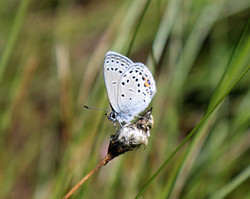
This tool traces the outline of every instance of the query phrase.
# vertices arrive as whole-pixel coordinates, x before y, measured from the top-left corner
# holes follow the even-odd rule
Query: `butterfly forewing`
[[[131,60],[124,56],[112,51],[110,51],[106,54],[104,62],[104,79],[108,97],[111,105],[114,110],[118,113],[120,112],[120,109],[119,109],[117,96],[118,92],[118,87],[119,81],[124,73],[130,68],[133,63]]]

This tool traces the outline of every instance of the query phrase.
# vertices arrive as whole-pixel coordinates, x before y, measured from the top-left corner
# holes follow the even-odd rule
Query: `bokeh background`
[[[88,172],[106,155],[110,135],[115,133],[114,125],[105,118],[105,111],[85,110],[83,105],[99,108],[109,108],[103,77],[102,62],[107,51],[111,50],[124,54],[136,62],[144,62],[153,73],[157,84],[157,92],[151,104],[155,123],[148,146],[137,151],[127,153],[113,160],[94,175],[74,194],[72,198],[121,198],[128,199],[137,197],[148,198],[250,198],[250,129],[250,73],[245,73],[250,64],[250,41],[249,32],[250,2],[246,0],[128,0],[121,1],[109,0],[60,0],[11,0],[0,0],[0,198],[33,198],[37,199],[52,198],[61,198]],[[187,143],[180,145],[186,137]],[[245,76],[237,81],[240,74]],[[191,130],[194,135],[189,137]]]

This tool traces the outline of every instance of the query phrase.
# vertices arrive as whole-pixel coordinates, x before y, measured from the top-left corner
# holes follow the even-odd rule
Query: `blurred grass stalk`
[[[29,164],[36,158],[36,154],[39,149],[38,139],[39,135],[34,133],[32,137],[31,135],[24,146],[18,150],[16,154],[6,142],[6,138],[11,136],[21,124],[20,123],[20,110],[23,105],[25,100],[27,96],[27,92],[31,84],[33,77],[38,65],[38,58],[36,54],[32,54],[28,59],[20,76],[18,75],[16,79],[15,85],[13,86],[14,90],[12,94],[12,100],[10,105],[4,113],[4,117],[1,121],[1,138],[0,153],[2,154],[0,160],[0,168],[4,171],[3,175],[0,179],[1,190],[0,194],[0,198],[6,198],[11,191],[16,179],[24,172]],[[22,161],[23,157],[28,157],[23,161]],[[19,162],[23,162],[20,167]],[[17,170],[17,165],[19,166]],[[31,151],[30,149],[34,149]],[[5,152],[8,151],[8,153]]]
[[[226,184],[220,189],[213,194],[210,198],[213,199],[220,199],[224,198],[233,190],[238,187],[238,186],[249,178],[250,178],[250,165],[245,169],[233,179],[228,183]]]
[[[27,13],[27,10],[29,3],[30,0],[22,0],[19,7],[11,30],[8,38],[7,43],[0,60],[0,83],[3,75],[5,71],[5,69],[9,60],[17,39],[18,35],[19,32],[24,18]]]
[[[9,60],[11,58],[11,54],[15,45],[18,35],[19,32],[24,18],[27,13],[28,3],[29,5],[29,0],[24,0],[20,2],[20,7],[19,5],[18,10],[11,30],[6,44],[0,59],[0,84]],[[5,140],[5,136],[7,135],[7,130],[11,122],[11,113],[13,105],[12,105],[5,110],[3,119],[1,120],[0,121],[0,148],[1,146]],[[19,78],[17,75],[17,79]],[[19,94],[20,96],[20,91]]]
[[[72,135],[72,121],[73,123],[72,102],[71,75],[70,64],[68,48],[62,44],[58,43],[57,43],[55,47],[56,51],[56,56],[58,73],[60,92],[60,97],[59,95],[61,114],[61,119],[62,125],[61,123],[62,142],[63,142],[62,146],[65,147],[67,146],[70,139]]]

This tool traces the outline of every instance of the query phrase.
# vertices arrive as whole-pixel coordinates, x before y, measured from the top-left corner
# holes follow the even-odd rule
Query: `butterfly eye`
[[[112,111],[110,114],[111,119],[112,118],[115,119],[115,115]]]

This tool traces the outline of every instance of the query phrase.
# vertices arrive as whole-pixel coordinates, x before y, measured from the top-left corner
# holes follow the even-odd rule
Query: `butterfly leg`
[[[117,132],[117,129],[118,131],[116,123],[113,121],[113,124]]]

